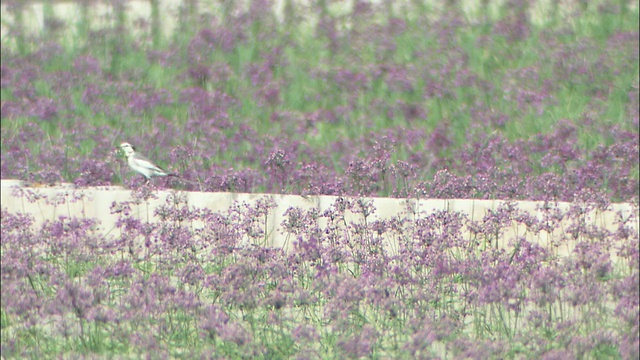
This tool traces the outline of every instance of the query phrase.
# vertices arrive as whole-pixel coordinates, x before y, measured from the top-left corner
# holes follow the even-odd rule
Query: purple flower
[[[344,340],[339,340],[337,344],[338,346],[348,358],[358,358],[370,355],[377,340],[378,333],[374,327],[370,325],[364,325],[362,329],[359,333]]]

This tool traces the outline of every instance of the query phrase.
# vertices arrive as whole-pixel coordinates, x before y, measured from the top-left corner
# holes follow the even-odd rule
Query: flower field
[[[133,189],[134,201],[144,202],[156,188],[203,191],[254,192],[340,196],[330,211],[290,209],[283,225],[292,242],[289,250],[243,244],[238,239],[264,237],[261,221],[274,205],[267,202],[222,213],[176,206],[159,209],[160,223],[147,223],[132,217],[126,202],[108,209],[121,217],[116,231],[106,236],[97,231],[97,219],[65,217],[36,226],[28,216],[2,211],[1,353],[3,358],[301,358],[585,359],[598,358],[633,359],[640,357],[638,217],[639,182],[638,3],[605,0],[550,6],[542,24],[530,20],[535,1],[511,1],[478,7],[471,16],[455,1],[433,4],[419,1],[370,3],[357,0],[347,12],[337,12],[333,1],[285,2],[283,18],[277,17],[269,1],[225,2],[218,12],[208,12],[206,0],[180,9],[177,31],[163,37],[153,22],[134,21],[135,31],[126,27],[126,3],[115,1],[110,26],[96,29],[84,17],[77,23],[63,23],[49,13],[46,32],[32,35],[15,23],[2,42],[1,87],[1,176],[34,184],[74,183],[78,187],[117,184]],[[475,222],[456,212],[437,212],[423,217],[368,221],[375,210],[357,199],[376,196],[403,198],[463,198],[546,201],[545,216],[537,219],[509,205]],[[115,147],[125,141],[182,178],[156,178],[150,186],[130,171]],[[604,210],[613,202],[633,203],[637,211],[629,217],[620,215],[614,230],[590,224],[584,209]],[[524,237],[504,239],[501,235],[514,225],[550,240],[541,245]],[[556,200],[576,203],[568,212],[553,208]],[[346,220],[346,211],[362,215],[359,223]],[[19,20],[21,3],[6,7]],[[398,247],[384,247],[383,238],[395,238]],[[194,220],[205,224],[201,230],[188,226]]]
[[[265,216],[276,205],[265,200],[251,207],[232,207],[226,212],[214,213],[206,209],[188,209],[179,200],[155,210],[163,221],[149,224],[130,215],[130,203],[114,204],[111,211],[121,216],[113,236],[106,237],[96,230],[96,220],[63,217],[34,229],[33,218],[2,212],[2,354],[8,358],[45,356],[80,357],[103,356],[165,358],[577,358],[637,358],[638,354],[638,283],[639,253],[637,215],[618,218],[615,231],[588,224],[584,203],[562,212],[550,204],[541,220],[517,209],[514,203],[505,205],[476,222],[457,212],[440,211],[413,219],[402,216],[381,221],[369,221],[376,210],[362,201],[339,198],[327,211],[289,209],[282,225],[292,242],[289,251],[261,246]],[[515,225],[525,230],[523,236],[505,241],[501,235]],[[133,194],[137,202],[143,202],[153,193],[143,188]],[[204,226],[194,231],[191,222],[202,221]],[[531,240],[546,238],[553,234],[547,245]],[[347,211],[360,216],[348,221]],[[389,246],[388,239],[395,239],[395,246]]]

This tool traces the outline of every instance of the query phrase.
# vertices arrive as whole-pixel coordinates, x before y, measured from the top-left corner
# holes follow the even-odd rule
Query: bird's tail
[[[175,177],[181,179],[181,180],[191,184],[197,184],[196,182],[189,180],[176,173],[168,173],[167,176],[170,177]]]

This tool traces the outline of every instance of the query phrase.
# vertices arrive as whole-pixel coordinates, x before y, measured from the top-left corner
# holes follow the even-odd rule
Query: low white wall
[[[54,187],[31,188],[22,186],[22,182],[15,180],[1,180],[1,207],[11,213],[25,213],[34,216],[36,227],[47,221],[57,220],[59,216],[100,219],[99,232],[118,237],[119,231],[116,225],[119,215],[110,213],[112,204],[132,201],[132,191],[117,187],[101,187],[76,189],[70,184],[64,184]],[[285,212],[294,206],[306,210],[317,208],[321,214],[335,204],[338,196],[308,196],[268,194],[182,192],[171,190],[154,191],[158,198],[131,205],[131,215],[143,221],[157,222],[158,218],[153,211],[161,205],[173,204],[176,196],[183,200],[178,207],[188,206],[189,209],[204,208],[224,214],[234,205],[255,207],[258,201],[271,200],[276,204],[266,216],[266,236],[260,243],[278,247],[288,247],[294,239],[287,235],[282,226]],[[490,210],[496,210],[505,201],[495,200],[448,199],[425,199],[365,198],[376,209],[366,222],[395,218],[423,218],[439,210],[448,210],[466,214],[470,220],[481,221]],[[606,211],[593,210],[584,215],[585,225],[595,225],[614,232],[618,229],[620,214],[626,219],[635,214],[635,218],[630,225],[637,234],[639,229],[637,208],[627,203],[612,204]],[[550,238],[563,231],[561,226],[554,234],[540,232],[534,235],[521,224],[515,224],[502,235],[504,244],[518,236],[547,244]],[[517,208],[534,216],[540,220],[544,219],[543,202],[527,201],[516,201]],[[346,224],[360,224],[365,220],[362,214],[346,211]],[[551,205],[562,212],[568,211],[573,204],[559,202]],[[397,248],[397,239],[387,238],[385,246],[392,249]],[[318,224],[322,229],[327,226],[327,218],[319,218]],[[200,221],[193,221],[190,225],[195,229],[204,227]],[[465,236],[470,234],[467,229],[463,229]]]

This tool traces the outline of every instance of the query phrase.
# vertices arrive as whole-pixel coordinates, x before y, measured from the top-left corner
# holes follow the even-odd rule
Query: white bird
[[[125,142],[120,144],[119,148],[123,151],[127,159],[129,167],[135,171],[143,175],[146,179],[146,183],[148,183],[152,177],[169,176],[177,176],[176,174],[172,174],[168,173],[164,170],[155,164],[150,160],[142,155],[136,152],[134,147],[130,144]]]

